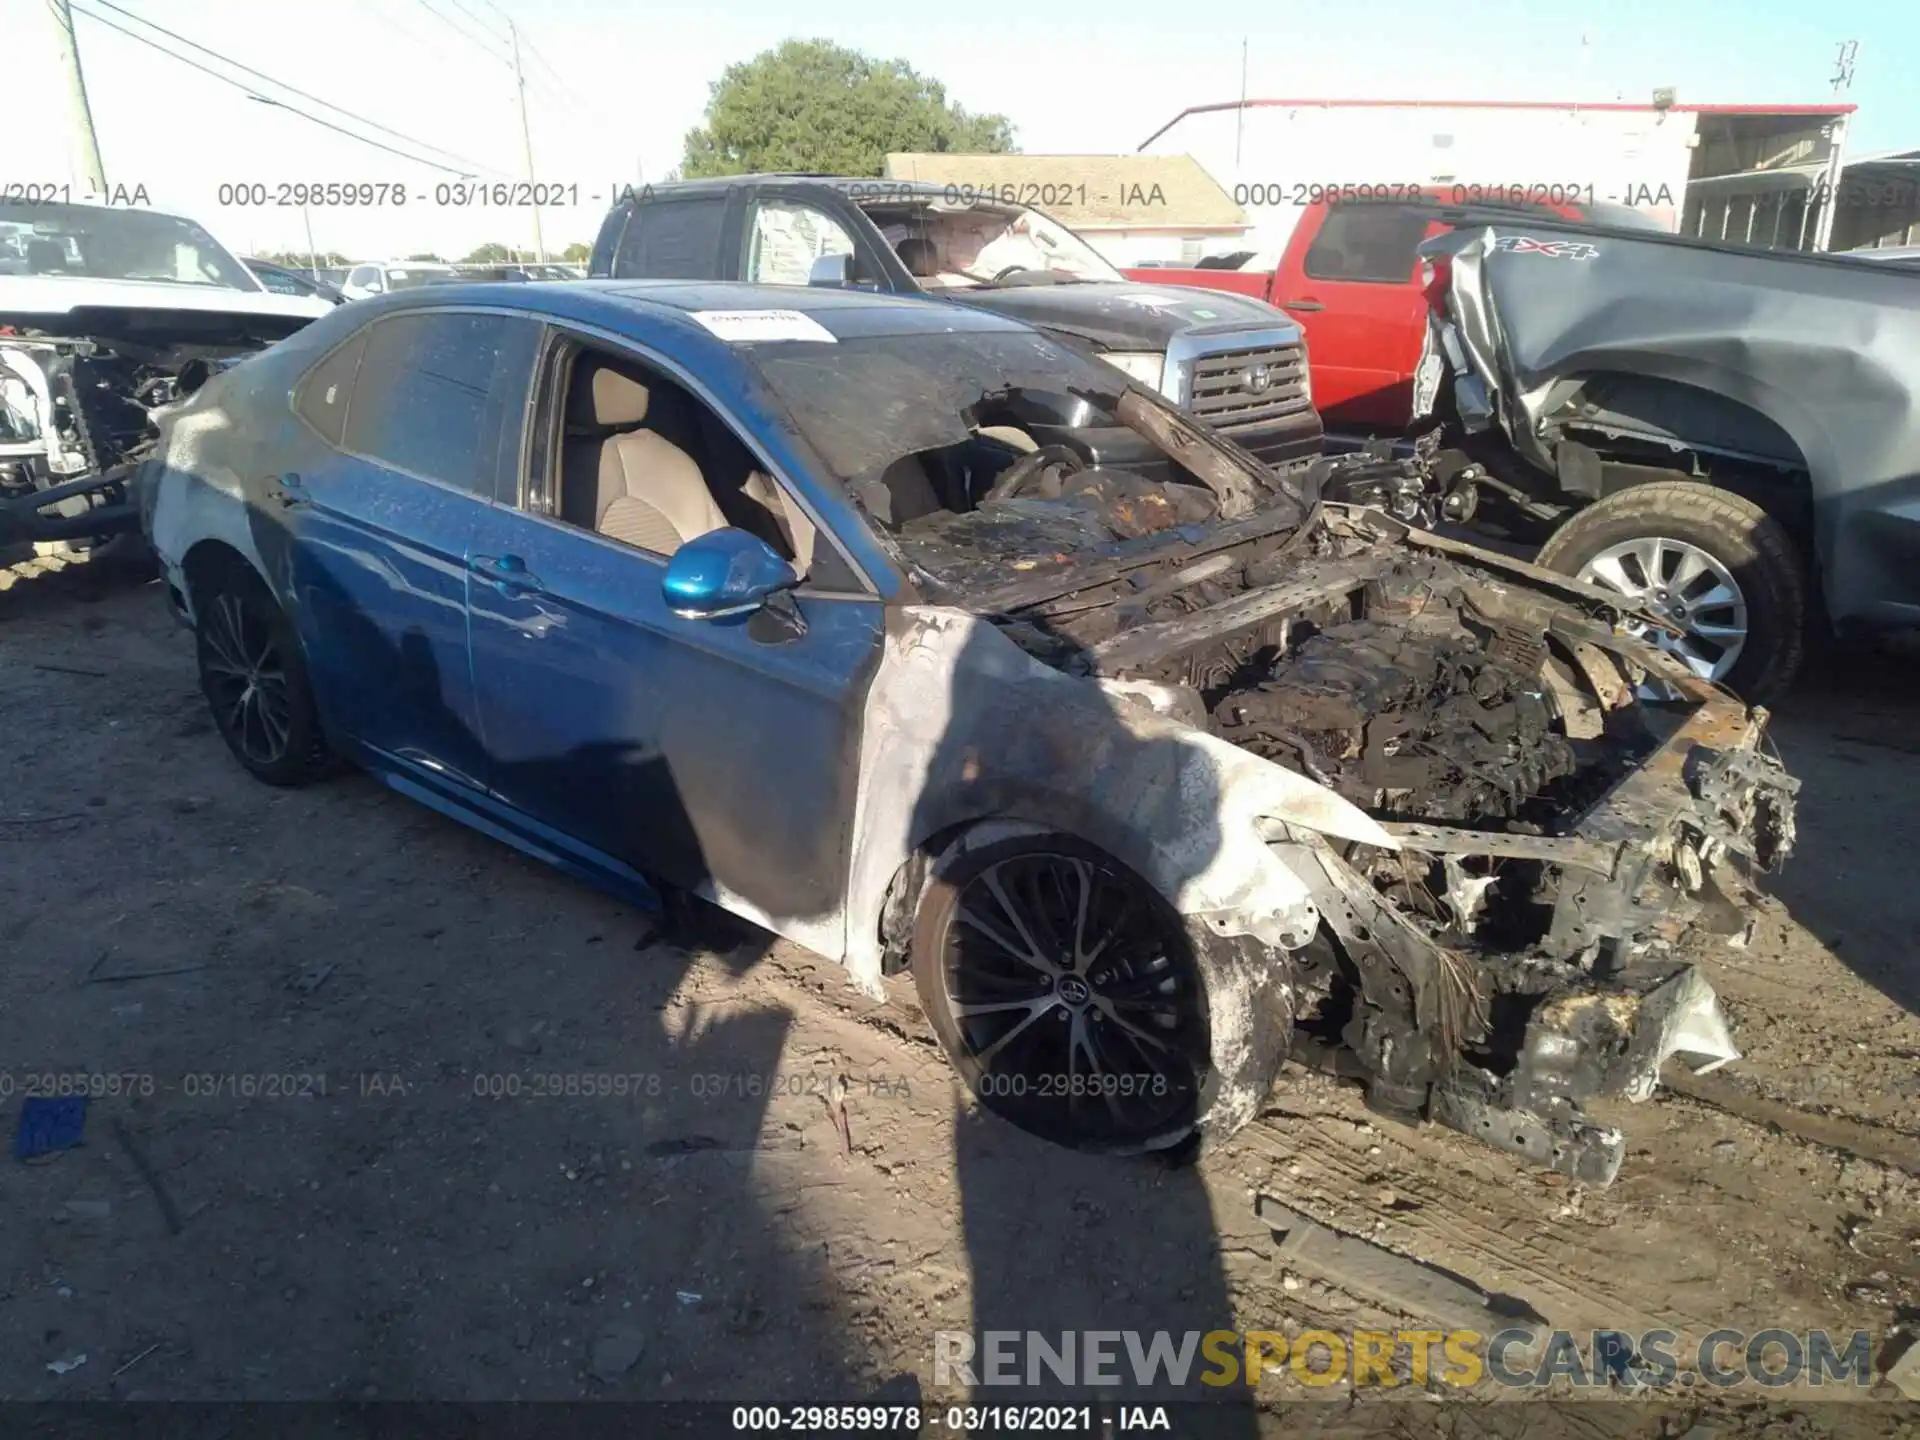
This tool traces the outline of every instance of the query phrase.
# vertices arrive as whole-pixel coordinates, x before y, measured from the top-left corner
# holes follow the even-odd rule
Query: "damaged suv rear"
[[[0,566],[19,558],[34,545],[92,544],[137,529],[138,518],[126,494],[125,481],[156,440],[153,415],[192,392],[215,369],[284,337],[332,307],[322,300],[270,293],[202,228],[188,220],[143,209],[9,199],[0,202]]]

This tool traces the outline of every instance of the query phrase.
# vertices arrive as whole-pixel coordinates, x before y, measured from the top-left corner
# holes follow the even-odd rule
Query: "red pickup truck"
[[[1305,330],[1316,405],[1329,429],[1386,433],[1404,430],[1413,418],[1413,381],[1426,347],[1429,308],[1422,287],[1417,249],[1424,240],[1452,228],[1463,211],[1447,209],[1437,190],[1429,203],[1313,203],[1305,207],[1274,270],[1142,267],[1124,270],[1128,278],[1156,285],[1197,287],[1249,295],[1289,312]],[[1622,204],[1534,203],[1507,207],[1506,215],[1546,212],[1567,219],[1660,230],[1659,222]]]

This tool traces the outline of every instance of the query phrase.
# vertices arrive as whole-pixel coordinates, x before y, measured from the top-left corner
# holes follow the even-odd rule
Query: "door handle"
[[[511,553],[498,556],[478,555],[471,557],[467,568],[507,594],[544,593],[544,588],[539,579],[528,571],[522,557]]]
[[[1291,311],[1304,312],[1319,312],[1324,310],[1324,304],[1315,300],[1306,299],[1284,302],[1281,308]]]
[[[310,502],[311,497],[306,493],[303,480],[298,473],[289,472],[267,479],[264,493],[265,499],[271,503],[276,503],[283,508],[289,508]]]

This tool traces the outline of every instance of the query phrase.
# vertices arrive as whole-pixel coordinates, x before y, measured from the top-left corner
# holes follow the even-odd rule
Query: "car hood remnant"
[[[1600,234],[1529,220],[1459,229],[1425,242],[1421,253],[1445,279],[1435,336],[1453,377],[1453,405],[1468,432],[1498,427],[1523,458],[1573,492],[1599,498],[1599,455],[1642,455],[1652,465],[1715,476],[1723,469],[1773,492],[1795,517],[1807,503],[1828,613],[1834,620],[1912,626],[1920,617],[1920,438],[1920,290],[1909,273],[1847,257],[1760,250],[1659,235]]]
[[[1262,847],[1297,890],[1281,922],[1257,923],[1259,885],[1242,885],[1242,912],[1213,911],[1216,930],[1251,930],[1292,968],[1300,1053],[1365,1079],[1370,1103],[1391,1115],[1435,1118],[1592,1184],[1608,1184],[1621,1162],[1622,1134],[1589,1119],[1582,1102],[1602,1095],[1645,1099],[1671,1055],[1708,1070],[1737,1056],[1706,979],[1674,958],[1674,944],[1696,922],[1726,919],[1746,893],[1737,868],[1772,869],[1791,850],[1796,784],[1761,747],[1766,718],[1616,626],[1620,616],[1597,591],[1522,563],[1417,531],[1373,510],[1320,503],[1303,523],[1288,496],[1246,516],[1110,544],[957,598],[1038,661],[1099,683],[1141,725],[1184,725],[1271,764],[1217,775],[1222,855],[1231,850],[1232,815],[1254,808]],[[1233,792],[1273,766],[1290,773],[1297,788],[1243,806]],[[1641,702],[1662,681],[1679,702]],[[1020,520],[999,535],[1035,539]]]

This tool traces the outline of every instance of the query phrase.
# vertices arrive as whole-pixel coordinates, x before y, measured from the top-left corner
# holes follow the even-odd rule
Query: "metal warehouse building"
[[[1845,130],[1855,105],[1726,105],[1338,99],[1250,99],[1189,107],[1160,127],[1138,149],[1145,153],[1191,153],[1246,209],[1263,257],[1283,247],[1304,203],[1328,187],[1371,187],[1388,194],[1418,186],[1462,199],[1497,198],[1518,189],[1536,197],[1633,206],[1679,231],[1792,249],[1826,249],[1835,223]]]

